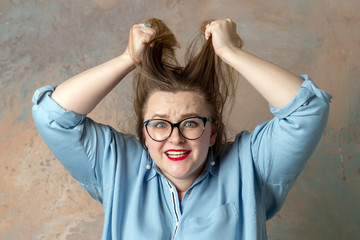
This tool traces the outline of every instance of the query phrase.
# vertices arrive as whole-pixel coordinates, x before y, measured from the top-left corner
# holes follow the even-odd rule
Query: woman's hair
[[[136,94],[134,104],[135,113],[137,120],[136,132],[139,139],[145,148],[145,138],[143,128],[144,115],[148,98],[152,92],[158,90],[170,92],[189,91],[197,92],[204,98],[210,112],[210,117],[214,118],[213,127],[215,127],[217,132],[217,138],[213,146],[214,153],[217,154],[221,146],[226,140],[225,127],[223,121],[223,109],[228,96],[234,92],[235,83],[234,76],[235,72],[231,67],[221,61],[221,59],[216,55],[212,45],[211,37],[206,41],[204,35],[206,24],[210,21],[203,21],[200,34],[193,40],[187,50],[185,57],[185,65],[181,66],[178,62],[175,55],[175,51],[178,46],[175,36],[172,32],[160,19],[152,18],[147,21],[156,30],[156,34],[152,41],[148,43],[145,49],[141,63],[137,66],[137,70],[134,76],[134,89]],[[202,39],[202,44],[198,42]]]

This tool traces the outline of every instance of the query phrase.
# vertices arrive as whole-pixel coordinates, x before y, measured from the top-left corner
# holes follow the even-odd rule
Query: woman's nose
[[[170,142],[175,143],[181,143],[185,141],[185,139],[181,134],[178,128],[176,127],[174,127],[172,132],[169,138]]]

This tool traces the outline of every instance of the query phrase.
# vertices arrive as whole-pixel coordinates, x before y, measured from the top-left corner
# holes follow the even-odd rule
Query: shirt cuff
[[[40,107],[47,113],[51,120],[55,121],[64,128],[70,129],[82,123],[86,116],[75,113],[64,109],[59,105],[50,97],[56,87],[55,85],[50,85],[37,89],[35,92],[32,99],[32,102]]]
[[[308,75],[304,74],[298,76],[304,80],[304,81],[301,86],[301,88],[297,95],[295,96],[293,100],[292,100],[282,108],[277,108],[273,107],[270,103],[270,109],[273,114],[278,118],[285,118],[292,114],[294,112],[300,107],[315,97],[317,97],[324,100],[324,101],[329,102],[332,98],[332,96],[324,91],[317,88]]]

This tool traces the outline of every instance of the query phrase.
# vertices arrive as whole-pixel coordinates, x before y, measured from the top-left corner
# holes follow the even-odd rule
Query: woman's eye
[[[168,125],[164,122],[163,122],[155,121],[157,122],[153,122],[151,125],[151,127],[156,128],[166,128],[167,126]]]
[[[193,127],[191,128],[196,127],[197,127],[198,124],[196,122],[192,121],[188,121],[186,122],[185,122],[184,126],[187,127]]]
[[[165,126],[165,124],[163,123],[158,123],[158,125],[157,123],[155,127],[158,128],[164,128]]]

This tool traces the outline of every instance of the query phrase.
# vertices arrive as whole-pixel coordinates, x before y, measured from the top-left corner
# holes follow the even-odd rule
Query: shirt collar
[[[151,169],[148,169],[146,173],[145,180],[147,182],[151,180],[153,178],[158,174],[159,174],[159,173],[156,166],[153,161],[151,161],[150,168]]]
[[[218,157],[214,156],[214,155],[211,151],[209,154],[210,155],[211,153],[211,157],[209,156],[208,158],[207,163],[206,167],[207,166],[211,175],[216,176],[218,175],[219,165],[219,161]],[[215,163],[214,165],[211,165],[211,160],[213,159]]]
[[[218,169],[219,163],[217,158],[210,152],[205,166],[203,170],[196,181],[194,182],[198,182],[200,181],[209,173],[213,176],[217,176],[218,174]],[[145,180],[148,181],[155,177],[157,174],[161,175],[161,173],[160,171],[152,159],[151,158],[150,169],[148,169],[145,178]],[[213,157],[215,161],[215,165],[211,165],[211,159],[213,159]]]

